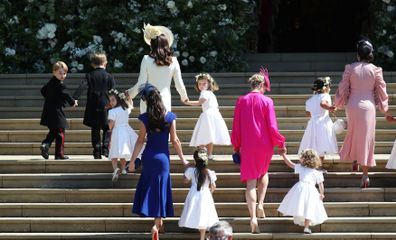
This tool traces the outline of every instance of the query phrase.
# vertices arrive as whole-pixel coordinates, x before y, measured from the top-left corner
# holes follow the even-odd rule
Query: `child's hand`
[[[331,106],[327,109],[332,113],[333,113],[338,109],[334,106]]]
[[[324,194],[320,194],[320,198],[322,201],[325,197],[325,195]]]
[[[386,121],[390,122],[391,123],[396,121],[394,117],[389,115],[386,116]]]
[[[190,103],[188,99],[183,102],[181,102],[185,105],[190,105]]]
[[[279,148],[278,150],[278,154],[281,156],[285,156],[287,152],[287,151],[286,147],[282,148]]]

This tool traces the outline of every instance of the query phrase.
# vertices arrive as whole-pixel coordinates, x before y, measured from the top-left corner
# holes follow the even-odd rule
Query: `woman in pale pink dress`
[[[353,161],[352,171],[357,171],[360,164],[363,173],[361,187],[366,188],[369,186],[368,168],[376,165],[374,157],[376,121],[376,105],[383,114],[387,115],[388,107],[388,96],[386,92],[386,84],[383,78],[382,69],[370,63],[373,59],[373,48],[370,42],[364,40],[360,40],[357,46],[358,62],[345,66],[343,78],[339,85],[335,98],[335,107],[340,108],[345,107],[347,116],[347,123],[348,127],[344,142],[339,153],[341,160]]]
[[[241,181],[246,182],[246,199],[251,219],[250,224],[252,233],[260,233],[258,226],[257,217],[265,218],[263,204],[269,180],[267,173],[271,159],[274,153],[274,146],[278,146],[280,152],[285,152],[285,138],[278,132],[276,117],[272,99],[263,95],[266,90],[270,90],[268,74],[254,74],[249,80],[252,91],[246,95],[240,97],[237,101],[235,109],[232,133],[232,142],[235,152],[239,152],[241,157],[240,174]],[[256,203],[257,199],[256,186],[258,193],[258,204],[256,210]]]

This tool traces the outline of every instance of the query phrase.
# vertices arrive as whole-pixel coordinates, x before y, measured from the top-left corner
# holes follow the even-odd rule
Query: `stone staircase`
[[[47,130],[38,124],[43,101],[38,90],[48,80],[49,75],[0,75],[0,239],[148,239],[152,220],[131,216],[132,201],[139,174],[130,174],[121,177],[115,185],[111,181],[111,163],[107,160],[95,160],[89,155],[91,151],[89,129],[82,125],[83,107],[67,110],[70,126],[66,133],[66,152],[71,156],[71,160],[43,160],[39,154],[39,144]],[[218,215],[232,224],[237,239],[396,239],[396,172],[384,169],[396,135],[396,125],[388,125],[379,113],[377,123],[377,144],[376,153],[377,165],[370,174],[371,186],[367,189],[359,189],[361,173],[350,173],[350,164],[334,156],[326,160],[324,167],[330,171],[325,177],[326,194],[325,205],[330,219],[323,224],[313,228],[314,234],[309,236],[301,234],[301,228],[294,225],[291,218],[281,216],[276,210],[283,197],[298,178],[283,162],[276,154],[270,166],[270,184],[265,203],[266,218],[260,221],[261,234],[253,235],[249,233],[249,221],[247,208],[244,202],[244,186],[239,180],[239,168],[231,162],[232,147],[215,147],[216,159],[209,165],[218,175],[218,188],[214,195]],[[269,95],[274,99],[280,129],[287,139],[287,144],[291,158],[297,162],[296,154],[307,120],[304,111],[304,102],[310,95],[311,82],[318,76],[330,75],[334,79],[333,90],[334,92],[341,77],[342,72],[275,72],[271,73],[272,90]],[[221,88],[217,95],[222,113],[230,130],[232,125],[233,105],[237,97],[248,92],[249,88],[246,82],[251,73],[213,73]],[[200,108],[182,106],[176,96],[173,101],[175,111],[179,117],[177,121],[178,133],[183,143],[184,151],[190,161],[193,149],[187,146],[196,120],[200,113]],[[176,216],[180,215],[189,186],[182,182],[183,167],[173,154],[171,160],[171,169]],[[166,233],[160,239],[198,239],[198,234],[194,231],[178,228],[176,217],[165,220]],[[137,74],[116,74],[117,88],[123,90],[137,81]],[[396,95],[396,73],[385,73],[392,104]],[[193,74],[183,74],[191,99],[199,95],[193,91]],[[70,74],[66,82],[73,91],[83,74]],[[132,126],[137,130],[136,109],[129,120]],[[84,98],[79,102],[84,107]],[[337,116],[345,116],[342,111]],[[340,144],[344,136],[339,136]]]

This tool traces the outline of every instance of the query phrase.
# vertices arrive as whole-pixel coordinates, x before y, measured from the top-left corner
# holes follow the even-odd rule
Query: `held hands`
[[[389,115],[386,115],[385,117],[387,122],[391,123],[395,123],[396,121],[396,120],[393,116]]]
[[[337,111],[337,108],[333,105],[334,106],[330,106],[328,109],[329,112],[333,113]]]
[[[287,152],[287,148],[285,147],[281,148],[278,149],[278,154],[281,156],[285,156]]]

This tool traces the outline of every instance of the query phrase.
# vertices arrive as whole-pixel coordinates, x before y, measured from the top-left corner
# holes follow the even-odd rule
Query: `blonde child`
[[[330,85],[331,81],[330,77],[326,77],[322,78],[318,78],[314,83],[312,90],[314,91],[314,95],[309,98],[306,102],[306,114],[310,119],[308,123],[299,147],[299,154],[305,149],[313,149],[318,153],[323,164],[325,155],[329,155],[338,153],[337,139],[333,127],[333,123],[329,115],[329,112],[335,112],[336,108],[332,104],[330,94]]]
[[[310,227],[316,225],[323,223],[328,218],[323,204],[324,194],[324,181],[323,172],[316,170],[321,166],[321,162],[316,152],[312,149],[308,149],[303,151],[300,157],[300,164],[295,164],[286,156],[286,152],[281,154],[286,164],[291,168],[293,168],[295,173],[299,174],[299,182],[294,185],[285,196],[278,209],[279,212],[286,216],[294,216],[294,223],[301,226],[304,226],[304,233],[308,234],[312,233]],[[315,186],[316,183],[319,187],[319,193]]]
[[[198,147],[206,147],[208,150],[208,156],[209,160],[213,160],[213,145],[230,145],[231,143],[229,133],[225,122],[219,110],[217,99],[213,92],[218,90],[219,88],[214,79],[208,73],[202,73],[195,76],[196,81],[195,86],[196,91],[201,92],[198,101],[185,101],[185,104],[193,106],[202,106],[202,112],[197,122],[190,142],[190,146]]]
[[[40,146],[41,154],[44,159],[49,159],[49,149],[54,139],[56,144],[55,149],[55,159],[69,159],[64,153],[65,130],[68,126],[67,120],[63,108],[67,102],[70,106],[76,107],[78,104],[77,100],[73,99],[66,91],[66,87],[63,83],[67,76],[68,68],[66,64],[60,60],[53,64],[53,77],[41,88],[41,93],[45,100],[41,117],[40,125],[48,126],[49,132]]]
[[[191,182],[191,186],[185,201],[183,210],[179,222],[179,226],[196,229],[200,230],[200,240],[204,240],[206,231],[209,228],[218,221],[218,216],[216,211],[212,194],[215,190],[216,186],[215,184],[216,178],[215,172],[208,169],[208,157],[206,149],[202,148],[198,148],[194,153],[195,167],[191,167],[186,170],[184,174],[185,183]]]
[[[128,122],[129,116],[133,107],[133,102],[129,99],[125,99],[125,95],[121,93],[114,89],[111,89],[108,95],[109,99],[109,103],[111,107],[108,114],[108,124],[111,131],[109,158],[112,161],[113,171],[112,181],[114,182],[118,180],[119,174],[125,175],[127,174],[126,165],[126,159],[130,159],[132,155],[134,147],[138,137],[134,130],[130,126]],[[118,158],[121,162],[121,170],[118,166]]]

